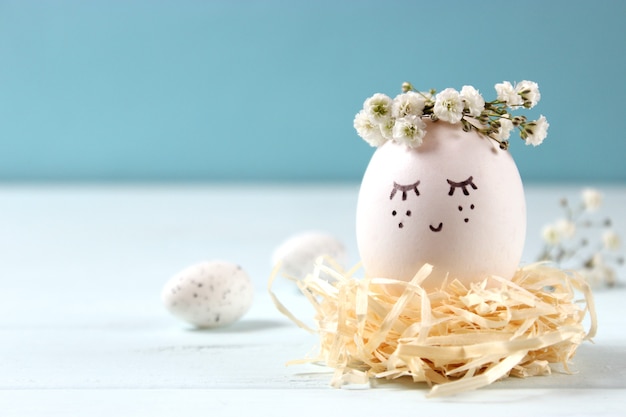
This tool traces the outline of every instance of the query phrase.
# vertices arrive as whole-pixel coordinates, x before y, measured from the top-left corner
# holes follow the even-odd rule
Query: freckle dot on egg
[[[469,218],[465,218],[464,221],[465,222],[467,223],[469,220]]]
[[[394,215],[395,217],[397,213],[394,209],[392,212],[393,217]]]
[[[409,210],[407,210],[406,213],[407,216],[410,216],[411,215],[411,211]]]
[[[474,204],[471,204],[470,208],[473,209],[475,208]]]
[[[463,207],[462,206],[458,206],[458,210],[461,211],[463,210]]]

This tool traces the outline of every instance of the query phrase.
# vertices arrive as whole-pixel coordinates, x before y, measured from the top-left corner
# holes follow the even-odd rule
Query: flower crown
[[[453,124],[461,123],[464,131],[468,132],[473,130],[488,137],[498,143],[500,148],[504,150],[508,149],[511,131],[518,128],[521,139],[528,145],[538,146],[546,138],[549,125],[543,114],[536,120],[530,121],[524,116],[512,116],[508,109],[533,108],[541,98],[537,83],[530,81],[522,81],[514,85],[507,81],[495,85],[497,99],[486,103],[478,90],[471,86],[463,86],[460,92],[452,88],[447,88],[437,94],[434,89],[427,92],[418,92],[408,81],[402,84],[402,93],[392,99],[384,94],[378,93],[365,100],[363,108],[355,117],[354,126],[359,136],[372,146],[379,147],[389,139],[415,149],[421,145],[426,132],[426,125],[422,119],[427,117],[434,121],[440,120]]]

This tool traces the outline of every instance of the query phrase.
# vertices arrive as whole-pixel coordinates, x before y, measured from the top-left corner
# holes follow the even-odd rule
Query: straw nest
[[[585,281],[576,274],[542,264],[534,264],[519,268],[512,280],[490,277],[467,288],[458,281],[444,282],[440,289],[427,291],[419,285],[433,269],[426,264],[409,283],[381,278],[358,279],[352,276],[357,271],[342,272],[320,259],[312,273],[295,282],[314,308],[316,328],[311,328],[297,318],[282,304],[270,289],[277,272],[270,278],[269,289],[277,308],[300,326],[319,335],[318,355],[291,363],[320,362],[335,370],[331,384],[336,387],[349,383],[366,383],[372,378],[394,378],[409,377],[416,382],[426,382],[432,387],[428,396],[442,396],[483,387],[507,376],[525,377],[550,374],[551,364],[560,363],[568,372],[568,364],[581,342],[592,337],[596,329],[596,318],[591,291]],[[588,313],[590,317],[589,330],[584,330],[583,321]]]

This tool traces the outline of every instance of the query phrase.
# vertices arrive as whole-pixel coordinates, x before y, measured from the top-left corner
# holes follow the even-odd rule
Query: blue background
[[[503,81],[538,81],[543,99],[528,115],[545,114],[551,125],[546,143],[536,149],[517,141],[510,146],[525,181],[626,181],[624,123],[626,112],[626,29],[626,1],[384,1],[236,1],[62,0],[56,1],[0,0],[0,181],[205,181],[359,181],[373,150],[357,137],[351,124],[364,99],[378,91],[395,97],[403,81],[410,81],[421,90],[474,85],[488,99],[495,98],[494,84]]]

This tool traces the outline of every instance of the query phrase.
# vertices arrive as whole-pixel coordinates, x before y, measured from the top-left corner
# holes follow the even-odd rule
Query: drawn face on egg
[[[400,190],[402,203],[406,201],[408,194],[418,196],[420,195],[418,187],[420,183],[420,180],[408,185],[401,185],[394,181],[389,199],[393,200]],[[457,187],[462,190],[463,195],[468,196],[470,195],[468,189],[478,190],[478,188],[474,182],[472,175],[469,178],[461,182],[457,182],[447,179],[447,183],[449,184],[449,190],[448,195],[453,197]],[[406,219],[401,217],[403,212],[407,220],[411,215],[410,200],[407,209],[402,208],[398,210],[394,209],[390,212],[393,217],[398,216],[399,222],[397,227],[403,229]],[[443,231],[443,222],[439,222],[437,225],[429,224],[428,228],[433,232],[437,233]],[[462,213],[464,209],[463,205],[458,205],[458,211]],[[476,206],[472,203],[469,203],[469,209],[474,210]],[[469,221],[469,217],[464,217],[463,222],[468,223]]]
[[[462,131],[447,124],[438,124],[429,128],[424,144],[420,148],[414,149],[389,141],[375,151],[363,178],[357,206],[357,241],[366,276],[410,280],[425,263],[433,265],[433,273],[424,283],[424,287],[436,287],[447,276],[468,284],[494,274],[507,279],[512,277],[519,264],[525,237],[525,205],[522,182],[513,160],[508,152],[494,148],[489,139]]]

